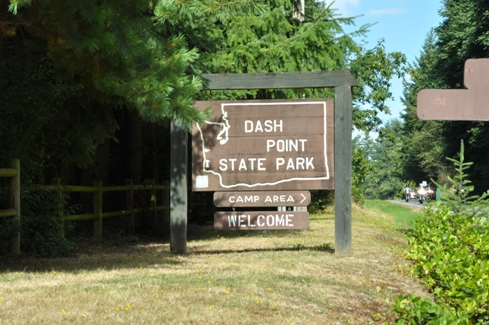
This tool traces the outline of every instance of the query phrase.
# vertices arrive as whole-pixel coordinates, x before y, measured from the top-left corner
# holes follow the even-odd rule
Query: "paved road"
[[[391,200],[388,202],[399,204],[408,206],[412,208],[422,208],[426,206],[426,202],[425,202],[422,204],[420,204],[418,200],[412,199],[407,202],[404,200]]]
[[[467,207],[467,209],[463,212],[469,215],[489,218],[489,207],[485,206],[486,207]],[[392,203],[404,205],[413,208],[421,208],[426,207],[426,201],[422,204],[418,203],[420,202],[414,199],[407,202],[404,200],[390,200],[388,201]]]

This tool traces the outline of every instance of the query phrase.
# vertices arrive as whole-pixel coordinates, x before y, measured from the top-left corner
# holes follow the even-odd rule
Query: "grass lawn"
[[[393,204],[387,201],[373,200],[366,200],[364,206],[364,207],[372,212],[377,211],[392,216],[395,224],[396,229],[406,229],[413,228],[415,221],[419,218],[423,216],[423,209],[415,208],[410,208],[404,205],[397,204]]]
[[[135,246],[106,248],[86,247],[75,257],[58,259],[40,259],[28,258],[0,263],[0,324],[274,324],[382,324],[391,322],[396,318],[389,308],[397,295],[411,293],[423,296],[428,295],[419,283],[405,272],[405,263],[400,254],[405,249],[406,236],[397,230],[400,225],[409,225],[408,216],[399,217],[397,208],[385,211],[383,202],[367,202],[365,210],[355,206],[353,214],[353,255],[341,256],[334,254],[334,217],[332,211],[311,216],[310,229],[303,231],[215,231],[211,225],[201,226],[189,225],[188,255],[182,256],[172,255],[169,251],[169,244],[164,242],[141,243]]]

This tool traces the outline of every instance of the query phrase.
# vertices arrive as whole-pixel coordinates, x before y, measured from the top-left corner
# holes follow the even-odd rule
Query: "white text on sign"
[[[295,216],[292,214],[270,214],[266,215],[259,215],[255,218],[253,218],[249,215],[228,215],[228,228],[253,227],[277,227],[275,226],[289,227],[293,228],[294,226],[292,218]]]
[[[258,157],[251,157],[247,158],[223,158],[219,160],[219,170],[222,172],[232,172],[267,171],[266,164],[268,158]],[[275,158],[275,171],[283,170],[287,171],[308,170],[314,170],[314,157],[304,156],[306,157],[279,157]],[[306,147],[307,139],[281,139],[277,140],[271,139],[266,139],[266,152],[306,152]],[[244,133],[269,132],[283,132],[283,120],[267,120],[263,121],[244,120]]]
[[[226,230],[258,230],[273,229],[277,230],[296,229],[307,229],[309,226],[309,213],[297,211],[278,212],[264,211],[242,212],[226,212],[216,212],[214,215],[214,225],[215,229]]]
[[[264,200],[263,202],[266,203],[295,203],[295,201],[292,195],[267,195]],[[260,202],[260,196],[256,195],[238,195],[236,196],[230,196],[229,198],[229,202],[232,203],[245,203],[249,202],[256,203]]]
[[[223,207],[270,206],[307,206],[310,202],[310,191],[274,191],[272,192],[264,191],[258,192],[214,192],[214,204],[219,207]]]

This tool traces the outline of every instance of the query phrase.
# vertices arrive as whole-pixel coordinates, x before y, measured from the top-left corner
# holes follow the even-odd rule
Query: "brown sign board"
[[[307,206],[311,201],[311,195],[309,191],[263,191],[259,192],[251,191],[243,191],[241,192],[214,192],[214,203],[216,207],[266,207],[271,206],[275,207],[280,206]]]
[[[236,211],[232,212],[216,212],[214,215],[214,228],[217,230],[280,230],[303,229],[309,229],[309,212],[285,211],[251,211],[253,212]]]
[[[425,120],[461,120],[484,121],[489,121],[489,111],[486,106],[489,101],[489,59],[470,59],[465,61],[464,74],[464,84],[468,89],[424,89],[419,92],[417,96],[417,114],[420,119]]]
[[[192,191],[243,191],[332,189],[334,184],[333,169],[334,135],[334,116],[333,99],[311,100],[225,101],[197,102],[193,105],[199,109],[212,108],[213,114],[206,123],[194,126],[192,133]]]

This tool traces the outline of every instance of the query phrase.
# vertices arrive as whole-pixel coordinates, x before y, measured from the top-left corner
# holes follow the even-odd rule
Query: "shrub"
[[[426,217],[417,221],[409,239],[409,248],[406,257],[414,262],[413,272],[429,288],[433,295],[436,303],[420,299],[414,296],[398,298],[393,309],[399,314],[398,324],[489,324],[489,220],[487,215],[489,211],[489,205],[487,198],[489,191],[481,196],[469,196],[472,189],[464,171],[472,164],[464,162],[462,142],[459,160],[450,159],[456,167],[456,175],[453,179],[449,178],[453,188],[459,188],[462,184],[466,190],[465,195],[456,195],[454,191],[446,190],[451,195],[445,205],[431,205],[425,210]]]
[[[418,221],[410,236],[409,242],[410,248],[405,256],[414,262],[413,271],[430,290],[438,303],[446,309],[452,309],[460,313],[467,313],[472,321],[485,323],[489,322],[489,237],[489,223],[486,217],[473,217],[463,214],[454,214],[449,206],[438,206],[436,210],[433,205],[426,210],[426,219]]]
[[[402,325],[421,325],[428,324],[433,325],[437,324],[456,325],[469,325],[470,323],[467,313],[438,305],[428,298],[422,299],[415,295],[408,295],[404,296],[398,296],[395,303],[394,311],[400,315],[400,317],[395,324]]]
[[[334,191],[330,190],[311,190],[311,202],[308,207],[308,211],[312,214],[314,213],[318,213],[323,211],[329,206],[333,204],[334,200]]]

